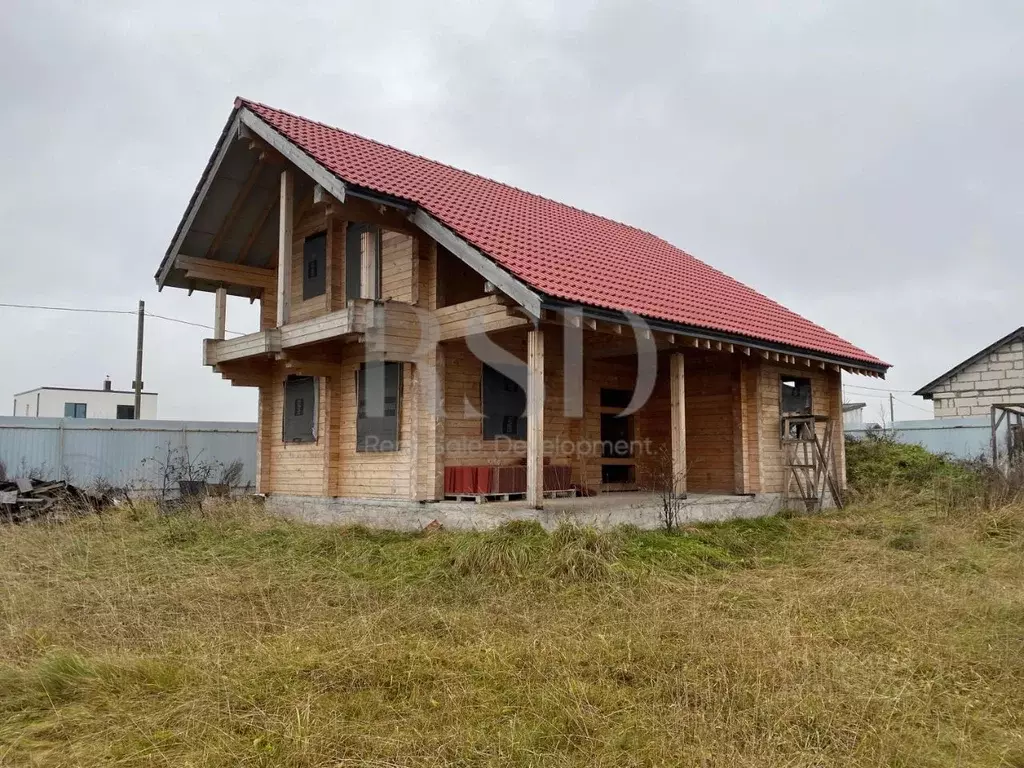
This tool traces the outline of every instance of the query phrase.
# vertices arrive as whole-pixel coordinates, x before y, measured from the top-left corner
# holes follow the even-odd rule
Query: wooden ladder
[[[825,494],[829,493],[835,506],[842,509],[842,500],[836,475],[835,451],[833,442],[834,424],[828,417],[785,417],[783,421],[784,473],[785,477],[783,502],[785,508],[789,508],[791,503],[801,502],[807,512],[818,512],[824,505]],[[817,422],[825,422],[823,438],[818,437],[816,426]]]

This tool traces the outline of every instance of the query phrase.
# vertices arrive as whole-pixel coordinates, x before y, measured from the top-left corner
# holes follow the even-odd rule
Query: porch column
[[[670,389],[671,427],[671,465],[673,492],[679,496],[686,496],[686,476],[687,472],[685,410],[685,382],[684,359],[682,352],[676,352],[670,356]]]
[[[544,359],[543,330],[538,326],[528,332],[527,352],[527,500],[530,506],[536,509],[543,509],[543,449],[544,433],[543,429],[544,415]]]
[[[277,327],[283,326],[288,323],[290,312],[292,247],[293,231],[294,176],[291,170],[287,169],[281,172],[280,182],[280,204],[278,262]]]
[[[226,301],[227,295],[226,288],[222,286],[216,289],[215,298],[214,340],[225,340],[226,312]]]
[[[745,494],[750,492],[749,464],[748,458],[749,446],[749,422],[747,408],[748,392],[745,360],[741,357],[737,357],[735,374],[736,378],[733,383],[733,419],[734,431],[733,438],[734,460],[734,493],[739,494]]]

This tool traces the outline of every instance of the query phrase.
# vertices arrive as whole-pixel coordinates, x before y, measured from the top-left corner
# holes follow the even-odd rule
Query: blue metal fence
[[[898,441],[907,444],[917,444],[936,454],[946,454],[963,459],[991,458],[991,422],[988,416],[898,421],[885,429]],[[872,428],[868,427],[863,429],[846,429],[847,437],[859,438],[864,437]],[[1005,425],[1000,430],[998,439],[1005,440]]]
[[[64,479],[81,486],[106,485],[129,488],[142,492],[156,492],[165,485],[165,466],[183,458],[193,465],[207,464],[212,470],[210,482],[218,482],[221,469],[237,461],[242,463],[241,485],[255,486],[257,424],[253,423],[144,420],[124,420],[0,417],[0,456],[9,477],[34,474],[50,479]]]

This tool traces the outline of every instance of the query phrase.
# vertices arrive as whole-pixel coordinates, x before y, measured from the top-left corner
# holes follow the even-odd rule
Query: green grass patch
[[[511,523],[488,532],[405,534],[303,525],[273,518],[245,505],[164,517],[146,508],[57,524],[0,528],[0,765],[239,766],[408,765],[712,766],[1011,765],[1022,753],[1024,718],[1024,508],[1013,506],[940,515],[920,494],[899,492],[829,514],[687,526],[671,534],[625,528],[601,533],[568,525],[548,533],[533,523]]]

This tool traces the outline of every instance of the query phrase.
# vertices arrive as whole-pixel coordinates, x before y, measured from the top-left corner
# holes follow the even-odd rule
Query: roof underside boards
[[[259,160],[259,152],[250,151],[245,141],[236,141],[234,135],[227,135],[226,151],[216,173],[209,177],[210,184],[205,194],[192,200],[196,206],[195,215],[190,224],[179,232],[181,239],[176,255],[194,258],[211,258],[218,261],[265,268],[276,268],[276,256],[278,244],[279,166]],[[212,290],[218,286],[187,278],[184,269],[171,267],[163,284],[174,287]],[[300,175],[296,179],[297,194],[306,194],[312,186],[312,182]],[[229,286],[230,292],[248,296],[251,290],[240,286]]]
[[[936,388],[945,382],[991,354],[1000,348],[1016,340],[1024,340],[1024,325],[1013,331],[955,366],[918,390],[913,394],[929,399]]]
[[[652,234],[419,156],[255,102],[238,100],[232,117],[247,109],[344,184],[417,205],[517,278],[550,298],[621,312],[629,312],[651,319],[816,352],[832,359],[855,361],[882,373],[889,365]],[[216,219],[228,210],[253,161],[243,142],[232,142],[207,196],[217,200],[204,200],[178,252],[186,256],[201,256],[217,230]],[[276,248],[276,213],[246,261],[249,265],[268,265]],[[238,248],[238,234],[226,239],[216,258],[228,258]],[[252,191],[253,202],[271,192],[272,174]],[[252,212],[239,216],[234,227],[243,232]],[[175,280],[169,274],[164,284],[184,286],[184,272]]]

